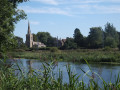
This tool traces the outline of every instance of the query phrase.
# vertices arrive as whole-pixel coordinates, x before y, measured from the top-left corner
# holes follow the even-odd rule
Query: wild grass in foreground
[[[18,76],[14,74],[15,69],[11,68],[12,67],[4,62],[3,61],[0,67],[0,90],[119,90],[120,88],[120,78],[118,74],[118,78],[117,76],[115,83],[107,83],[95,72],[93,72],[92,71],[87,61],[86,61],[88,65],[90,70],[88,70],[94,74],[91,76],[87,74],[89,73],[82,71],[86,74],[83,75],[87,75],[90,79],[90,82],[87,84],[85,84],[83,80],[81,81],[79,81],[79,77],[83,77],[84,79],[84,76],[82,76],[75,74],[71,71],[71,68],[69,64],[66,66],[69,79],[69,81],[68,83],[64,83],[63,80],[63,76],[62,71],[59,70],[59,74],[57,79],[56,80],[52,70],[54,68],[52,64],[54,63],[47,64],[49,63],[47,63],[43,64],[43,70],[37,70],[41,73],[36,73],[36,71],[31,68],[29,72],[27,75],[20,69],[22,68],[18,66],[18,70],[21,72]],[[94,76],[93,75],[96,75],[97,75],[103,83],[101,87],[94,79]]]

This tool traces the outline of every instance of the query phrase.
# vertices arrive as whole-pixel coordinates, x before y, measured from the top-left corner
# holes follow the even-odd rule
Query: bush
[[[112,49],[108,46],[107,46],[102,50],[105,51],[110,51]]]
[[[43,47],[39,48],[39,50],[49,50],[51,48],[49,47]]]
[[[58,52],[60,50],[56,47],[51,47],[50,50],[50,52]]]
[[[18,52],[24,52],[26,50],[22,49],[16,49],[13,51]]]

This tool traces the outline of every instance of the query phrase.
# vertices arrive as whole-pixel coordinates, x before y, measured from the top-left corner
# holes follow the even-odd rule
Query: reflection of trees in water
[[[102,75],[102,71],[103,71],[101,66],[99,66],[98,70],[98,74],[101,76]]]
[[[28,68],[28,74],[32,74],[33,73],[32,64],[32,60],[28,60],[27,62]]]

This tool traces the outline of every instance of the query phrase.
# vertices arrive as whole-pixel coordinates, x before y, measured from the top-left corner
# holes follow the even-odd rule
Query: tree
[[[28,0],[0,0],[0,51],[2,52],[9,49],[9,47],[11,47],[15,44],[14,39],[13,33],[15,25],[14,27],[14,25],[19,21],[22,19],[25,19],[26,17],[26,15],[23,10],[21,10],[17,9],[18,4],[22,3],[23,2]]]
[[[15,35],[14,39],[16,43],[16,47],[14,48],[26,48],[26,46],[24,42],[23,43],[23,38],[16,36]]]
[[[74,36],[74,42],[77,43],[78,48],[79,47],[83,47],[84,44],[83,43],[84,38],[82,34],[81,34],[79,29],[77,27],[74,31],[73,38]]]
[[[63,47],[61,48],[64,49],[76,49],[77,48],[77,44],[75,43],[73,38],[71,38],[67,37],[66,41]]]
[[[118,45],[117,44],[114,38],[112,37],[108,37],[110,36],[106,37],[105,42],[105,46],[109,47],[114,48]]]
[[[107,23],[105,26],[105,46],[108,46],[114,48],[118,46],[119,42],[119,36],[117,32],[115,26],[114,28],[113,24]],[[112,43],[111,41],[112,39]],[[112,44],[109,44],[110,43]]]
[[[55,47],[56,45],[56,38],[50,37],[49,37],[47,41],[47,46],[50,47]]]
[[[37,35],[33,33],[33,41],[37,41],[36,42],[38,41]]]
[[[37,35],[38,41],[42,42],[43,43],[49,47],[49,46],[53,46],[54,44],[55,39],[51,36],[49,32],[38,32]]]
[[[120,51],[120,32],[117,32],[119,36],[119,42],[118,47]]]
[[[101,48],[103,43],[103,32],[101,27],[94,27],[90,28],[90,31],[88,37],[88,42],[89,48]]]

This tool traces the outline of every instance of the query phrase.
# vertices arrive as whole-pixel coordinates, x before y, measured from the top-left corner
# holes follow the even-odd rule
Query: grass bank
[[[65,61],[80,62],[84,62],[84,58],[85,59],[89,62],[104,63],[108,62],[109,63],[120,63],[120,51],[116,50],[113,50],[105,51],[101,49],[102,50],[97,49],[97,50],[84,49],[81,49],[77,50],[66,50],[54,52],[41,50],[39,51],[32,51],[16,52],[9,52],[7,56],[10,58],[20,58],[31,59],[35,59],[45,61],[51,60],[50,61],[56,60],[59,61]]]

